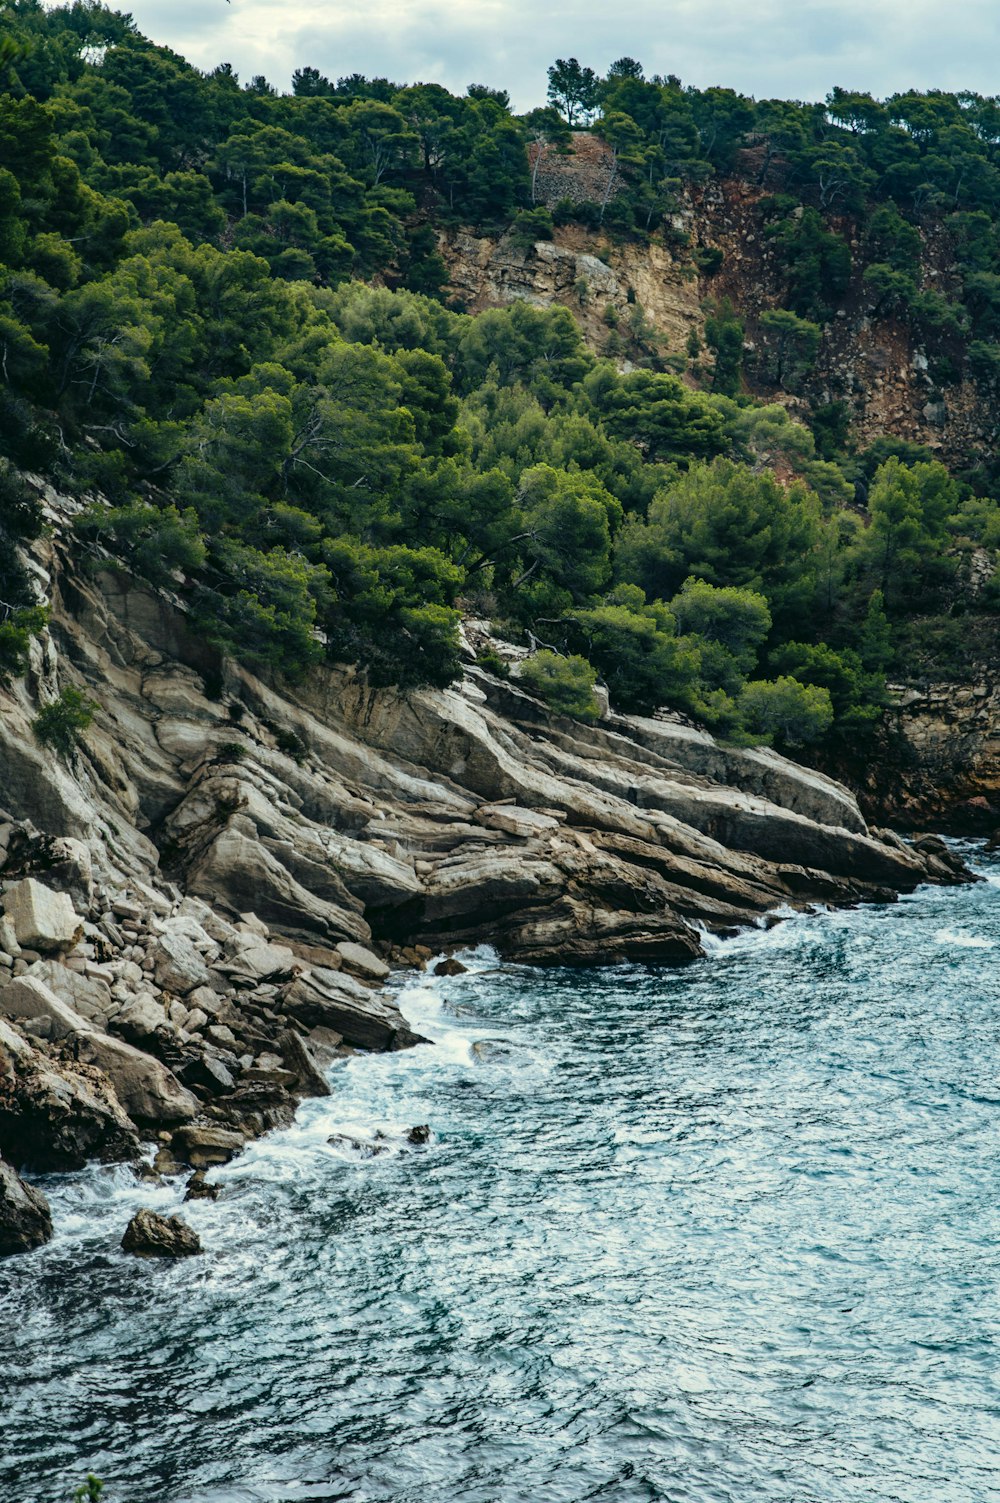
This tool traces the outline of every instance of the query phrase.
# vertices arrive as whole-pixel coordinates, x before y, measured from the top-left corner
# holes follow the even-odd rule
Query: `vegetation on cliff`
[[[476,84],[460,99],[439,87],[297,71],[291,96],[222,66],[206,76],[140,35],[129,17],[86,3],[46,10],[35,0],[0,1],[0,654],[0,673],[19,673],[41,616],[15,547],[41,525],[18,472],[37,471],[91,501],[78,526],[82,546],[119,555],[130,569],[184,596],[201,631],[243,660],[295,676],[323,657],[363,664],[374,684],[447,684],[457,673],[460,606],[491,617],[546,644],[532,682],[562,707],[592,713],[592,668],[626,711],[673,705],[732,735],[795,745],[829,733],[852,736],[880,713],[886,673],[916,618],[953,610],[955,579],[973,554],[988,564],[973,608],[994,610],[1000,522],[987,467],[958,478],[918,446],[888,437],[856,453],[837,402],[822,404],[805,427],[778,405],[755,405],[742,389],[743,331],[738,312],[719,301],[705,329],[716,360],[702,390],[663,364],[654,342],[628,367],[611,328],[607,353],[593,353],[567,310],[517,304],[472,316],[448,301],[436,230],[464,223],[534,241],[570,217],[624,236],[677,237],[670,218],[679,186],[739,169],[770,189],[766,231],[786,273],[785,304],[760,318],[775,382],[794,390],[853,270],[844,217],[867,207],[864,284],[873,307],[915,321],[943,375],[960,368],[986,387],[1000,378],[999,105],[973,96],[907,95],[883,103],[835,91],[825,106],[761,102],[645,77],[629,58],[600,80],[569,58],[553,66],[550,105],[516,119],[503,92]],[[535,205],[538,162],[590,119],[614,169],[601,202],[558,205],[553,215]],[[929,215],[954,246],[955,276],[944,291],[922,285],[920,248]]]

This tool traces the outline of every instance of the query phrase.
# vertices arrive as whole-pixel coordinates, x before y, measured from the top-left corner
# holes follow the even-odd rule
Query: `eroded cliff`
[[[346,1048],[399,1048],[418,1042],[378,987],[393,961],[415,965],[439,949],[490,940],[507,956],[529,963],[685,962],[700,954],[704,930],[727,931],[777,909],[888,898],[923,881],[951,882],[963,874],[936,839],[911,844],[867,827],[853,796],[838,784],[766,750],[729,750],[680,722],[609,716],[593,728],[553,716],[513,684],[473,668],[449,691],[373,691],[352,670],[319,670],[297,687],[266,682],[213,652],[189,629],[184,607],[98,559],[79,569],[64,538],[72,504],[46,491],[52,535],[36,545],[35,564],[52,613],[24,681],[2,689],[0,867],[7,916],[0,924],[0,1155],[44,1169],[136,1153],[142,1133],[159,1132],[174,1160],[199,1169],[232,1155],[243,1139],[289,1119],[298,1097],[324,1090],[323,1066]],[[70,683],[87,692],[97,710],[73,760],[56,757],[32,733],[37,708]],[[40,1211],[24,1196],[5,1202],[36,1226]]]

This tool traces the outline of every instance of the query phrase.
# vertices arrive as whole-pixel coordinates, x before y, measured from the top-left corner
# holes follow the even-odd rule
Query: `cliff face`
[[[939,683],[923,689],[899,688],[893,694],[871,754],[863,760],[845,760],[837,769],[858,792],[861,807],[901,829],[927,827],[975,836],[994,835],[1000,827],[1000,688],[993,673],[985,672],[981,681],[970,683]]]
[[[450,291],[472,311],[522,298],[543,306],[558,302],[569,308],[596,350],[607,342],[610,317],[626,335],[638,309],[659,340],[659,355],[674,357],[679,369],[692,371],[686,345],[692,329],[703,342],[706,301],[728,299],[746,326],[744,379],[754,395],[806,411],[812,402],[846,401],[856,441],[862,446],[887,433],[924,444],[961,469],[994,448],[998,424],[993,406],[968,379],[938,387],[926,353],[906,325],[891,317],[876,317],[863,285],[862,226],[846,219],[833,222],[850,244],[855,268],[835,318],[824,329],[815,368],[793,395],[769,381],[760,359],[759,313],[783,304],[785,291],[782,270],[767,237],[762,201],[780,189],[773,180],[759,187],[748,152],[743,175],[711,182],[683,193],[665,235],[650,243],[632,242],[570,224],[556,229],[554,239],[523,247],[512,236],[480,238],[461,231],[441,236],[441,249],[450,270]],[[570,155],[546,154],[535,185],[539,201],[553,208],[562,200],[600,202],[613,170],[608,149],[593,136],[580,134]],[[922,269],[925,288],[953,294],[959,280],[945,232],[923,231]],[[710,277],[699,273],[696,251],[721,252],[721,264]],[[693,379],[711,381],[711,353],[701,352]]]
[[[71,503],[45,492],[52,535],[35,546],[35,568],[52,610],[48,631],[34,642],[27,678],[0,688],[0,1245],[0,1252],[30,1249],[47,1235],[46,1209],[10,1168],[70,1169],[90,1158],[135,1158],[142,1135],[160,1134],[159,1170],[202,1169],[231,1157],[246,1138],[289,1120],[298,1097],[327,1090],[322,1067],[344,1050],[403,1048],[418,1042],[380,988],[393,960],[417,965],[439,948],[491,940],[508,956],[535,963],[685,962],[701,953],[701,933],[758,921],[771,909],[888,898],[923,881],[960,881],[966,875],[933,836],[911,845],[869,828],[847,789],[768,751],[734,751],[677,722],[609,717],[593,728],[555,717],[512,685],[472,668],[451,691],[373,692],[351,671],[320,670],[298,687],[272,685],[214,654],[188,628],[183,605],[102,564],[81,573],[66,538]],[[71,762],[40,746],[32,730],[37,707],[71,684],[90,695],[96,714]],[[190,1194],[210,1193],[196,1176]]]
[[[909,886],[938,870],[896,842],[872,836],[847,790],[768,751],[726,750],[704,734],[668,721],[612,717],[591,728],[552,716],[513,686],[474,669],[451,691],[371,691],[351,671],[318,670],[300,687],[279,689],[216,657],[188,632],[182,607],[110,569],[86,577],[73,570],[58,539],[45,558],[54,620],[27,682],[3,693],[4,802],[15,819],[30,819],[46,834],[95,843],[94,861],[154,886],[163,869],[183,891],[236,914],[251,909],[277,933],[302,944],[452,942],[495,937],[512,956],[540,961],[684,958],[698,953],[697,925],[726,927],[783,902],[850,899]],[[73,770],[39,747],[30,730],[35,703],[68,678],[81,682],[100,708]]]

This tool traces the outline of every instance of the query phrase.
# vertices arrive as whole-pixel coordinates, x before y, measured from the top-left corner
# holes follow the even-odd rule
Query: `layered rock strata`
[[[184,606],[108,568],[84,575],[72,568],[60,539],[66,505],[48,493],[55,537],[35,559],[53,615],[24,682],[0,690],[0,868],[5,916],[0,923],[0,1152],[13,1167],[43,1171],[138,1155],[141,1137],[161,1139],[164,1166],[206,1168],[232,1157],[246,1138],[289,1120],[300,1097],[326,1090],[325,1067],[346,1050],[403,1048],[417,1041],[383,988],[391,959],[417,963],[435,950],[490,940],[508,957],[535,964],[689,961],[700,954],[703,931],[725,932],[778,908],[887,899],[924,881],[952,882],[962,875],[940,841],[913,846],[869,828],[846,789],[769,751],[730,750],[679,721],[609,717],[593,728],[553,716],[514,685],[472,668],[454,689],[403,694],[372,690],[352,671],[319,670],[297,688],[271,684],[214,655],[188,626]],[[68,682],[82,686],[98,706],[72,766],[43,749],[31,733],[37,708]]]

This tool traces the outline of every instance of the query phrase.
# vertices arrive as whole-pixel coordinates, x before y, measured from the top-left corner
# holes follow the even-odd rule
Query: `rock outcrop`
[[[35,555],[51,604],[50,629],[34,646],[27,680],[0,688],[0,1152],[14,1168],[71,1169],[90,1159],[136,1158],[142,1131],[160,1134],[167,1163],[203,1169],[231,1158],[247,1138],[289,1121],[301,1096],[323,1092],[328,1064],[353,1049],[400,1049],[420,1042],[383,989],[392,961],[423,962],[437,949],[490,940],[507,956],[535,964],[610,963],[627,958],[679,964],[700,955],[703,930],[728,931],[777,907],[890,898],[922,881],[952,881],[961,875],[943,846],[918,847],[868,828],[854,798],[840,785],[768,751],[733,750],[677,720],[611,717],[591,727],[556,717],[514,685],[473,668],[449,691],[375,692],[351,670],[320,669],[296,688],[272,684],[213,654],[188,628],[183,604],[113,571],[79,574],[61,541],[67,504],[46,491],[54,535]],[[85,688],[98,707],[73,766],[42,750],[30,731],[37,704],[71,681]]]
[[[0,1158],[0,1257],[32,1250],[48,1241],[52,1234],[52,1220],[48,1203],[42,1193],[22,1180],[9,1165]]]
[[[138,1211],[129,1223],[121,1242],[122,1250],[139,1257],[177,1259],[201,1254],[202,1246],[196,1232],[178,1217],[164,1217],[149,1209]]]

